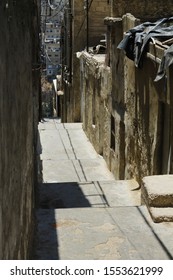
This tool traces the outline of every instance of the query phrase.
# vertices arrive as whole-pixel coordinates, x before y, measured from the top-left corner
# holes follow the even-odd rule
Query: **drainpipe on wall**
[[[70,53],[70,58],[69,65],[70,63],[69,68],[70,73],[69,82],[71,85],[72,81],[72,52],[73,54],[72,45],[72,4],[71,2],[73,1],[69,0],[69,22],[70,40],[69,44],[70,42],[70,51],[69,49]]]
[[[84,0],[84,10],[86,10],[86,49],[88,53],[89,47],[89,0]]]

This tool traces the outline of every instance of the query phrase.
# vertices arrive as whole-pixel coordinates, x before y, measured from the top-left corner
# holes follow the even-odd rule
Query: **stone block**
[[[156,175],[154,176],[148,176],[143,178],[142,180],[142,184],[141,188],[142,196],[146,204],[150,207],[173,207],[173,175]]]
[[[155,223],[166,222],[173,222],[173,208],[169,207],[159,208],[160,207],[154,208],[156,207],[152,207],[149,209],[150,213],[150,214],[152,218]]]

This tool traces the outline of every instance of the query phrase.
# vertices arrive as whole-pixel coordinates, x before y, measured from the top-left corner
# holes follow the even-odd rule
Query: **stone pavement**
[[[35,259],[87,260],[114,260],[131,260],[135,259],[140,260],[144,259],[146,260],[173,259],[173,244],[172,240],[173,232],[173,223],[154,223],[151,218],[145,205],[141,205],[141,195],[139,185],[133,180],[125,180],[117,181],[107,167],[105,162],[101,156],[97,154],[82,129],[82,123],[68,124],[63,124],[57,119],[45,119],[39,126],[40,138],[42,149],[41,159],[42,167],[42,183],[40,183],[38,192],[39,194],[38,209],[36,210],[37,226],[37,233],[35,243]]]

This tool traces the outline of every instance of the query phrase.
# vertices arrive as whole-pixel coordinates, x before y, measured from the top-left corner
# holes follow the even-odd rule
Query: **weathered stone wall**
[[[93,57],[88,54],[83,52],[80,57],[81,65],[81,91],[82,99],[81,106],[82,118],[83,126],[84,130],[98,153],[106,156],[106,151],[107,143],[106,139],[109,134],[110,136],[109,130],[110,114],[107,109],[109,103],[109,99],[111,91],[111,73],[109,67],[104,67],[104,55],[97,55]],[[107,114],[109,115],[108,122],[107,121]]]
[[[165,96],[168,96],[172,89],[171,79],[168,78],[167,85],[167,91],[165,94],[163,81],[158,83],[154,83],[154,78],[157,72],[158,64],[153,59],[146,57],[144,66],[140,70],[135,68],[134,62],[125,57],[123,51],[118,50],[117,46],[122,39],[124,32],[138,24],[144,20],[153,20],[165,16],[169,16],[173,12],[172,1],[145,1],[110,1],[93,1],[90,10],[90,30],[89,34],[92,34],[92,25],[95,38],[100,34],[100,30],[96,28],[97,23],[94,25],[96,14],[96,7],[100,10],[104,7],[108,8],[106,14],[111,6],[113,18],[104,19],[107,26],[107,54],[104,62],[100,62],[99,56],[93,58],[83,53],[80,59],[81,75],[80,88],[77,68],[73,66],[74,82],[72,89],[77,85],[78,92],[82,92],[82,97],[77,104],[73,95],[68,94],[70,99],[74,101],[72,109],[73,111],[81,105],[81,113],[84,128],[89,138],[98,152],[103,155],[110,169],[114,174],[117,179],[125,179],[135,177],[139,182],[143,176],[154,174],[169,173],[172,169],[172,157],[171,148],[172,130],[171,126],[172,120],[172,109],[171,101],[166,100]],[[85,23],[84,21],[82,27],[78,33],[79,38],[80,31],[83,35],[82,39],[85,43]],[[168,71],[168,77],[173,73]],[[70,108],[71,101],[66,106]],[[136,17],[129,14],[131,11]],[[127,11],[128,15],[123,16]],[[69,121],[73,121],[73,116]],[[101,8],[98,7],[100,2]],[[76,48],[75,51],[81,50]]]
[[[111,16],[116,17],[120,17],[127,13],[129,13],[133,14],[136,18],[145,19],[151,18],[151,19],[171,16],[173,12],[173,9],[172,0],[165,0],[167,1],[159,0],[151,0],[153,1],[147,0],[142,0],[144,1],[138,0],[111,0],[112,12]]]
[[[106,32],[106,28],[104,24],[104,18],[108,16],[110,16],[110,8],[111,6],[109,5],[107,0],[95,0],[91,1],[87,1],[89,2],[88,10],[89,8],[88,19],[88,29],[89,36],[88,40],[89,42],[89,46],[93,46],[100,43],[100,40]],[[86,18],[86,10],[84,10],[84,1],[74,0],[73,1],[73,24],[74,48],[74,52],[83,50],[86,46],[87,45],[87,41],[86,37],[87,37],[86,31],[87,27]]]
[[[70,85],[64,83],[63,88],[65,93],[62,99],[62,121],[73,122],[77,122],[81,120],[81,111],[80,80],[79,61],[76,57],[76,52],[82,51],[86,48],[87,44],[87,32],[86,10],[84,10],[84,1],[74,0],[72,2],[72,46],[69,46],[69,51],[72,50],[72,82]],[[106,27],[104,24],[104,18],[110,15],[110,6],[107,0],[94,0],[89,2],[88,25],[88,41],[89,47],[94,46],[100,44],[100,39],[104,39],[104,35],[106,32]],[[67,57],[66,53],[63,53],[64,57]]]
[[[38,118],[39,96],[38,94],[39,86],[38,44],[39,20],[38,16],[39,12],[39,6],[36,0],[28,1],[29,0],[8,1],[2,0],[0,4],[0,32],[1,36],[0,45],[0,74],[1,78],[0,83],[0,176],[1,180],[0,187],[0,259],[29,259],[32,242],[33,225],[34,187],[36,175],[34,170],[36,153],[36,139]]]
[[[159,66],[155,58],[161,58],[163,54],[163,49],[154,48],[151,43],[148,55],[145,57],[142,69],[136,68],[133,61],[129,60],[124,54],[124,52],[117,49],[117,46],[123,37],[123,33],[141,22],[133,16],[129,14],[119,18],[112,18],[105,20],[108,30],[108,53],[106,57],[106,64],[100,62],[99,56],[92,57],[83,53],[81,56],[81,72],[83,125],[87,135],[97,151],[104,157],[110,169],[117,179],[128,179],[135,178],[140,182],[143,177],[148,175],[169,173],[173,172],[172,160],[173,156],[172,147],[172,120],[173,112],[172,108],[173,101],[171,95],[173,84],[170,78],[173,70],[171,66],[167,74],[167,87],[165,87],[165,81],[155,82],[154,81]]]
[[[103,36],[106,32],[106,29],[104,25],[104,18],[108,16],[110,16],[110,6],[107,0],[93,0],[90,7],[89,12],[89,44],[90,46],[99,44],[100,37],[101,38],[103,39],[105,37]]]
[[[168,157],[166,159],[165,154],[169,154],[170,146],[166,146],[165,142],[172,136],[172,130],[168,125],[166,130],[164,122],[166,117],[169,123],[171,120],[171,103],[165,98],[170,90],[171,86],[168,76],[167,85],[167,91],[165,87],[165,81],[154,82],[157,72],[159,66],[155,59],[155,54],[158,58],[159,52],[158,54],[155,49],[153,52],[153,59],[150,57],[145,57],[144,63],[142,69],[135,68],[134,62],[125,57],[124,58],[124,107],[125,109],[124,114],[125,136],[125,167],[124,174],[125,178],[130,178],[135,177],[139,181],[146,175],[160,174],[172,172]],[[140,23],[132,15],[123,16],[123,30],[126,31]],[[113,68],[113,75],[116,75],[117,69]],[[167,130],[167,135],[164,134]],[[170,68],[169,71],[173,71]]]
[[[73,44],[74,52],[83,50],[85,48],[86,44],[86,40],[85,27],[86,29],[85,18],[84,1],[73,0],[72,12],[73,16]]]

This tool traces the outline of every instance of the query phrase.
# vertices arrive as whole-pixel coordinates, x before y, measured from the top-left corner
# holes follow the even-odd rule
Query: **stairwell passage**
[[[173,245],[172,241],[173,229],[173,223],[167,223],[155,224],[152,220],[145,205],[141,205],[141,195],[139,185],[133,180],[115,180],[113,174],[109,171],[103,158],[99,155],[96,152],[83,131],[81,123],[62,124],[58,119],[46,119],[39,124],[39,129],[42,152],[40,156],[42,169],[40,175],[42,174],[42,180],[39,185],[38,194],[38,207],[36,211],[37,225],[37,233],[35,239],[35,259],[85,260],[96,260],[147,259],[173,259]]]

